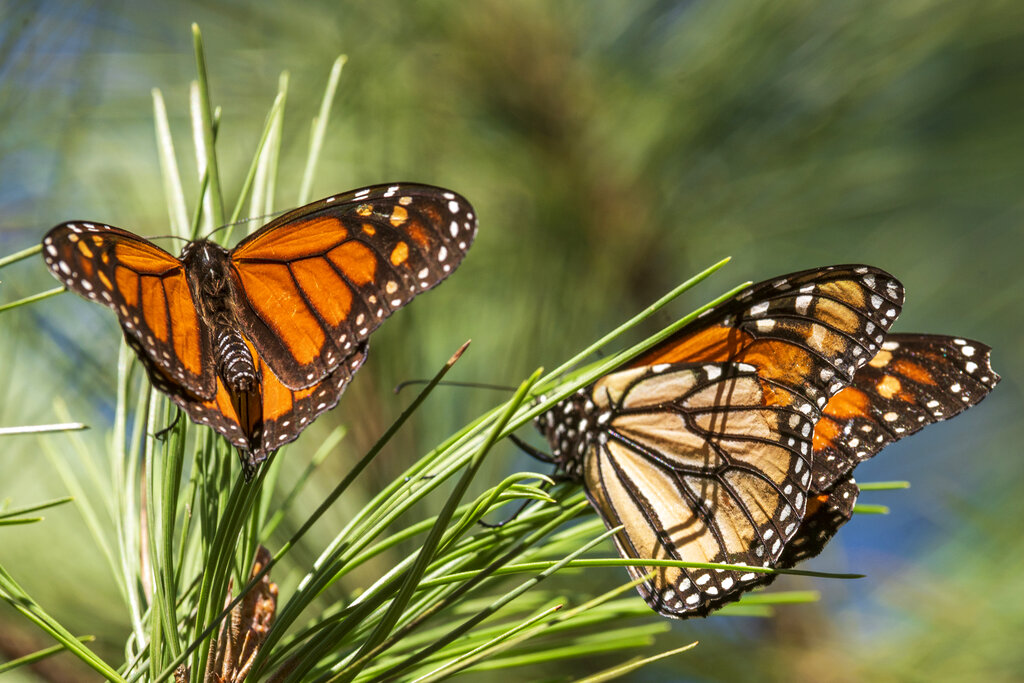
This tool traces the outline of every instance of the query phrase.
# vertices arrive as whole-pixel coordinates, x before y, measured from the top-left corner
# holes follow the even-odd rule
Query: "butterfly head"
[[[211,241],[205,239],[188,243],[182,251],[180,257],[185,267],[188,281],[192,286],[195,293],[202,292],[201,299],[219,298],[225,296],[231,280],[229,252],[223,247]]]
[[[188,242],[181,251],[180,258],[187,266],[191,265],[199,267],[203,266],[210,268],[227,261],[228,251],[223,247],[207,239],[201,239],[194,241]]]
[[[581,479],[585,456],[593,444],[601,441],[604,436],[602,412],[590,397],[591,388],[587,387],[578,391],[535,419],[535,425],[549,443],[555,463],[564,474],[577,479]]]

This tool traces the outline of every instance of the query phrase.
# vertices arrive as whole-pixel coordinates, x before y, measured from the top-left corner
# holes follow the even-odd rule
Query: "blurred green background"
[[[539,364],[550,368],[699,269],[729,254],[734,262],[671,308],[680,316],[738,282],[831,263],[866,262],[889,270],[905,283],[908,301],[896,329],[961,335],[987,342],[1004,381],[980,407],[892,447],[858,470],[858,480],[910,479],[910,491],[865,494],[861,501],[890,505],[893,515],[855,518],[811,568],[869,574],[857,582],[788,579],[777,586],[820,589],[821,603],[778,608],[774,619],[716,618],[680,623],[660,642],[665,648],[700,639],[699,648],[635,675],[635,681],[859,680],[1019,680],[1024,664],[1024,485],[1021,288],[1024,279],[1024,5],[1013,0],[810,1],[458,2],[62,2],[0,3],[0,256],[33,245],[57,221],[94,218],[152,236],[169,232],[153,132],[150,88],[158,86],[166,97],[189,200],[197,193],[186,92],[194,71],[189,22],[203,28],[214,101],[223,108],[218,146],[226,195],[233,204],[283,69],[291,73],[277,207],[294,206],[313,117],[333,58],[348,54],[314,192],[316,197],[372,183],[409,179],[451,187],[471,199],[481,220],[478,241],[452,281],[418,300],[375,333],[371,357],[337,410],[323,417],[290,451],[297,464],[336,423],[351,431],[308,493],[307,513],[409,400],[390,391],[400,380],[428,376],[468,337],[474,344],[455,372],[456,379],[514,384]],[[94,428],[81,437],[89,452],[101,452],[109,437],[119,335],[112,315],[71,295],[0,315],[0,426],[61,421],[59,404]],[[118,662],[127,622],[106,566],[74,508],[50,510],[46,523],[0,530],[0,561],[71,630],[98,634],[96,650]],[[493,392],[441,389],[360,482],[370,491],[430,446],[498,400]],[[33,437],[0,440],[0,497],[25,505],[67,492]],[[0,304],[55,285],[36,257],[0,272]],[[4,606],[0,611],[0,660],[49,644],[41,633]],[[339,503],[292,561],[306,563],[360,501],[358,492]],[[490,458],[488,479],[534,464],[504,443]],[[51,443],[88,478],[103,462],[79,457],[66,435]],[[522,680],[584,674],[591,662],[522,673]],[[46,680],[79,680],[81,668],[57,658]],[[595,591],[621,582],[625,575],[604,569],[586,574]],[[646,331],[671,321],[663,314]]]

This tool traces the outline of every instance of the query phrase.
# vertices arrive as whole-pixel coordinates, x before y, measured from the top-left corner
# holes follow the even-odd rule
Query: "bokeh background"
[[[671,307],[673,316],[684,314],[738,282],[831,263],[864,262],[888,269],[905,283],[908,301],[896,330],[957,334],[989,343],[1003,382],[980,407],[901,442],[858,470],[858,480],[910,479],[911,490],[863,495],[862,501],[890,505],[892,515],[856,517],[811,568],[866,573],[860,581],[785,580],[776,585],[822,590],[820,603],[778,608],[773,619],[719,617],[678,623],[661,641],[665,648],[700,639],[697,649],[639,673],[633,680],[734,681],[751,680],[1018,680],[1024,665],[1024,485],[1021,288],[1024,283],[1024,6],[1013,0],[822,1],[780,0],[525,2],[503,0],[396,2],[86,2],[0,2],[0,256],[35,244],[55,222],[91,217],[153,236],[169,232],[152,125],[151,87],[165,94],[189,199],[197,192],[186,91],[195,74],[189,24],[196,20],[204,31],[213,98],[223,109],[218,146],[226,195],[233,204],[283,69],[291,72],[277,206],[294,206],[312,118],[333,58],[348,54],[314,192],[319,196],[379,181],[416,180],[452,187],[473,201],[480,218],[479,240],[452,281],[412,304],[376,332],[370,359],[340,404],[291,448],[297,463],[333,425],[348,424],[349,435],[308,492],[308,511],[409,400],[390,394],[397,381],[428,376],[468,337],[474,344],[454,374],[465,380],[514,384],[538,365],[552,367],[694,272],[727,255],[733,263]],[[119,334],[108,312],[67,295],[0,315],[0,426],[61,421],[63,410],[94,428],[81,437],[86,453],[101,453],[109,437]],[[95,633],[98,650],[116,662],[128,623],[106,566],[75,508],[51,510],[45,523],[0,532],[0,560],[45,607],[78,632]],[[500,398],[491,392],[442,388],[361,482],[366,491]],[[12,437],[0,441],[0,497],[22,506],[68,491],[35,438]],[[36,257],[0,272],[0,304],[55,285]],[[5,606],[0,609],[0,660],[49,644],[45,637]],[[336,506],[293,561],[306,561],[360,501],[358,492]],[[89,479],[104,479],[102,455],[84,457],[62,435],[50,443]],[[501,445],[482,476],[494,478],[530,464],[509,445]],[[598,591],[623,581],[620,573],[602,569],[585,575]],[[47,680],[77,680],[81,669],[54,659]],[[608,660],[546,670],[545,677],[578,676]],[[673,317],[664,313],[643,331],[652,331]]]

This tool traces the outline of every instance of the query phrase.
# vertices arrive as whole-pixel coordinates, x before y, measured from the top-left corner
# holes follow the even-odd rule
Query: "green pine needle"
[[[516,472],[496,482],[481,481],[481,466],[500,440],[577,390],[654,346],[706,310],[748,286],[740,285],[639,343],[591,363],[590,359],[729,262],[725,258],[696,275],[546,374],[538,370],[523,381],[515,395],[476,418],[401,470],[318,544],[309,533],[418,410],[427,409],[434,390],[469,346],[460,348],[309,515],[299,516],[325,461],[342,449],[345,428],[334,429],[310,453],[289,445],[261,466],[253,482],[245,481],[232,448],[221,437],[183,417],[165,396],[153,390],[132,352],[121,343],[113,427],[104,450],[93,452],[75,431],[85,427],[79,422],[0,428],[0,437],[33,433],[71,496],[0,512],[0,527],[41,522],[36,512],[72,502],[115,579],[129,626],[123,665],[108,664],[51,617],[0,566],[0,597],[48,634],[57,645],[1,666],[0,672],[67,650],[109,681],[166,680],[187,669],[190,681],[204,681],[212,645],[224,639],[235,609],[268,577],[281,586],[272,626],[251,662],[251,681],[439,681],[460,673],[542,664],[649,647],[669,627],[636,594],[637,578],[598,595],[586,594],[571,577],[600,575],[594,567],[657,566],[698,567],[848,579],[859,575],[702,563],[605,557],[616,529],[606,530],[578,485],[567,484],[544,472]],[[246,205],[254,216],[273,210],[289,76],[283,73],[230,213],[226,218],[216,145],[220,116],[211,94],[201,33],[193,26],[197,79],[189,92],[194,150],[198,163],[198,195],[190,217],[163,95],[152,90],[157,147],[172,232],[183,237],[239,220]],[[345,57],[339,57],[332,68],[313,127],[298,194],[301,204],[309,199]],[[771,606],[816,600],[816,592],[751,593],[721,614],[755,616],[770,613]],[[664,653],[633,659],[583,680],[606,681],[694,647],[693,643]],[[0,311],[28,305],[65,290],[57,288],[0,307]],[[252,559],[260,545],[270,548],[271,558],[253,575]],[[38,245],[0,260],[1,267],[36,255]],[[483,519],[504,519],[513,508],[517,513],[497,528],[480,524]],[[303,465],[281,475],[283,462]],[[279,543],[293,521],[298,528]],[[68,412],[57,403],[58,420]]]

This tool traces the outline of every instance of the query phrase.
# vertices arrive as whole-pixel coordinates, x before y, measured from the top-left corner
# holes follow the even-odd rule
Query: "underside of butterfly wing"
[[[659,345],[631,362],[631,368],[666,363],[701,362],[744,362],[755,366],[763,379],[786,387],[779,400],[785,400],[794,390],[813,404],[817,412],[823,409],[829,399],[851,382],[855,372],[878,352],[888,330],[901,311],[904,294],[902,284],[885,271],[865,265],[839,265],[799,272],[760,282],[705,313]]]
[[[614,539],[624,557],[773,567],[803,518],[810,471],[809,442],[813,423],[806,413],[807,403],[798,397],[785,405],[773,404],[753,365],[717,363],[699,365],[667,365],[616,372],[599,381],[592,390],[592,411],[579,416],[588,435],[583,462],[583,478],[592,503],[609,528],[624,526]],[[650,606],[663,615],[676,618],[705,614],[736,598],[760,575],[755,572],[691,568],[641,566],[629,569],[636,579],[654,570],[654,576],[637,587]]]
[[[623,527],[614,538],[622,557],[678,560],[785,568],[819,553],[851,515],[860,490],[850,475],[855,465],[894,441],[979,402],[1000,379],[989,364],[989,347],[969,340],[929,335],[887,335],[902,306],[903,288],[893,276],[870,266],[850,265],[815,269],[760,282],[711,310],[631,363],[565,400],[537,419],[537,426],[550,442],[556,464],[567,476],[582,480],[589,499],[609,528]],[[772,574],[713,569],[640,567],[629,570],[636,579],[654,573],[638,587],[651,607],[669,618],[702,615],[775,578]]]
[[[789,568],[806,559],[817,556],[835,535],[840,527],[851,519],[860,491],[853,477],[847,477],[825,492],[815,494],[809,498],[805,515],[796,534],[784,550],[777,565],[782,568]]]

